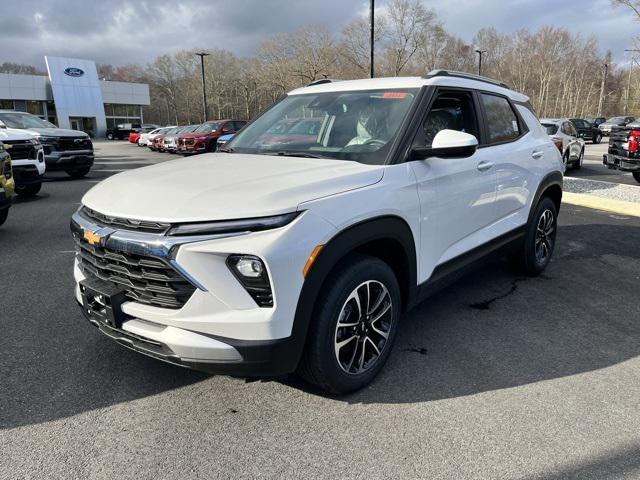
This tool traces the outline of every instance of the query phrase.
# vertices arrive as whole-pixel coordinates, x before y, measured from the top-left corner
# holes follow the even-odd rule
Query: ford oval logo
[[[72,77],[79,77],[83,75],[84,75],[84,71],[82,69],[74,67],[69,67],[64,70],[65,74]]]

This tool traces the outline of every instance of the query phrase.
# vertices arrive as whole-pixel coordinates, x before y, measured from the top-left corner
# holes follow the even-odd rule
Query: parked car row
[[[141,147],[147,147],[155,151],[161,152],[178,153],[184,155],[189,155],[215,151],[219,145],[223,145],[248,122],[241,120],[223,119],[208,121],[201,124],[174,126],[158,127],[146,132],[131,132],[129,136],[129,142],[134,143]]]
[[[92,167],[94,160],[93,144],[89,136],[81,131],[62,129],[32,114],[11,110],[0,110],[0,170],[2,177],[0,185],[0,225],[6,221],[10,203],[10,198],[13,193],[22,196],[35,196],[41,189],[45,171],[63,171],[73,178],[83,178]]]

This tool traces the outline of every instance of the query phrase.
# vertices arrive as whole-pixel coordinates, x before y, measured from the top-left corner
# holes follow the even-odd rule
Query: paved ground
[[[362,392],[340,399],[321,396],[296,380],[254,382],[206,375],[163,364],[129,351],[109,341],[84,321],[72,297],[72,245],[67,222],[86,189],[115,171],[167,158],[126,144],[100,144],[100,164],[85,181],[70,181],[61,176],[47,183],[38,199],[16,204],[6,225],[0,231],[0,263],[4,272],[0,308],[0,479],[226,478],[435,478],[605,479],[640,478],[640,310],[640,220],[566,206],[561,213],[557,255],[544,276],[536,279],[519,278],[504,262],[493,263],[477,271],[407,315],[393,353],[380,379]]]
[[[602,155],[607,152],[608,146],[608,137],[605,137],[601,143],[596,145],[587,142],[585,150],[585,157],[582,168],[578,171],[574,170],[568,170],[567,176],[596,180],[626,184],[640,187],[640,184],[632,177],[631,173],[622,172],[605,168],[602,164]]]

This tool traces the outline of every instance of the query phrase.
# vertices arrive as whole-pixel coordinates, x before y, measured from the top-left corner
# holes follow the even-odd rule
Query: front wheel
[[[515,258],[527,275],[532,276],[537,276],[545,270],[551,259],[554,249],[556,241],[557,225],[557,209],[553,201],[548,197],[543,197],[536,207],[530,222],[527,226],[525,238],[521,252]]]
[[[0,212],[0,226],[3,225],[6,221],[8,217],[8,213],[9,209],[8,208],[1,211]]]
[[[596,134],[596,135],[593,139],[593,143],[596,144],[597,144],[601,143],[602,137],[602,135],[600,134]]]
[[[16,186],[15,191],[17,195],[25,197],[31,197],[36,195],[40,190],[43,182],[39,182],[33,184],[21,186]]]
[[[634,179],[639,183],[640,183],[640,172],[633,172],[632,174]]]
[[[298,372],[309,382],[332,394],[343,394],[363,388],[377,376],[388,358],[396,335],[401,309],[400,289],[394,273],[388,265],[375,257],[363,256],[354,256],[337,267],[326,281],[323,290],[317,300],[307,338],[307,342]]]
[[[114,140],[114,135],[112,133],[108,133],[106,137],[109,140]]]
[[[84,177],[89,173],[90,169],[90,167],[85,167],[81,168],[72,170],[65,170],[65,171],[71,178],[76,179],[80,179]]]

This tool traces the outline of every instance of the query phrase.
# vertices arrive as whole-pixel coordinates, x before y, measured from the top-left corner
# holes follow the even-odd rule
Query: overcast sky
[[[224,48],[240,55],[251,55],[262,39],[274,33],[293,30],[309,23],[323,23],[337,32],[354,17],[367,13],[368,0],[155,0],[151,1],[105,0],[0,0],[0,62],[9,61],[32,64],[44,69],[43,55],[55,55],[92,59],[100,63],[126,64],[151,62],[157,55],[187,48]],[[533,29],[545,24],[563,26],[587,36],[595,33],[603,50],[610,49],[618,60],[622,60],[630,38],[640,32],[640,23],[634,22],[630,12],[621,8],[613,9],[607,0],[424,0],[425,5],[435,10],[448,31],[469,41],[477,30],[486,26],[494,26],[499,32],[509,32],[525,27]],[[384,5],[385,0],[377,0],[376,5]]]

